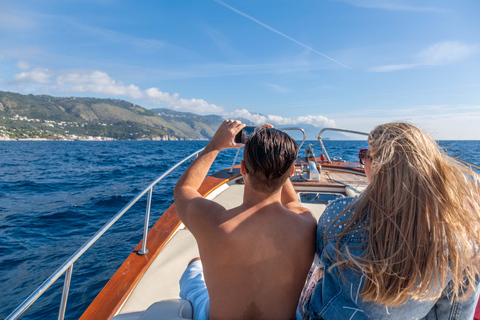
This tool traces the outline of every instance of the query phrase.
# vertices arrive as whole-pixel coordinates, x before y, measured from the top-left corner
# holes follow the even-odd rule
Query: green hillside
[[[181,139],[200,140],[210,139],[223,119],[219,116],[213,115],[205,116],[162,109],[149,110],[125,100],[92,98],[64,97],[55,97],[44,95],[24,95],[17,93],[0,91],[0,139],[91,139],[97,137],[125,140],[152,139],[175,140]]]
[[[223,120],[223,118],[219,116],[215,115],[211,115],[203,116],[192,113],[174,111],[169,109],[161,108],[159,109],[151,109],[155,114],[163,119],[179,130],[186,133],[191,136],[196,136],[200,134],[202,137],[206,137],[211,138]]]

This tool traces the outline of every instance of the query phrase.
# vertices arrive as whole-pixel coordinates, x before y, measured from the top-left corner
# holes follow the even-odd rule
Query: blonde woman
[[[442,152],[436,143],[426,134],[414,126],[406,123],[390,123],[376,127],[369,135],[369,149],[361,152],[360,157],[370,184],[359,198],[349,198],[333,202],[327,208],[318,223],[316,256],[317,264],[325,272],[301,308],[303,319],[353,319],[456,319],[467,320],[472,319],[479,294],[480,256],[480,193],[479,176],[470,169]]]

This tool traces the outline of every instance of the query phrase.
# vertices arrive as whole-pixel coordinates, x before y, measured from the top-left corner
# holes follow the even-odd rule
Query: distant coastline
[[[14,92],[0,91],[0,141],[54,141],[58,140],[111,141],[145,140],[162,141],[195,140],[209,140],[223,120],[222,116],[214,115],[200,115],[161,108],[149,110],[128,101],[113,99],[68,97],[56,97],[45,95],[26,95]]]
[[[172,137],[161,137],[155,138],[155,137],[148,139],[134,139],[128,140],[120,139],[116,139],[108,137],[84,137],[72,139],[67,138],[61,139],[36,138],[16,138],[4,137],[0,136],[0,142],[5,141],[94,141],[92,142],[99,141],[208,141],[208,139],[192,139]]]

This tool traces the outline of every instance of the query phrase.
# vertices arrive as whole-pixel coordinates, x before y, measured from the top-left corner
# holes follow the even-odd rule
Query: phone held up
[[[252,126],[246,126],[235,136],[234,141],[236,143],[240,143],[244,144],[249,136],[255,131],[256,127]]]

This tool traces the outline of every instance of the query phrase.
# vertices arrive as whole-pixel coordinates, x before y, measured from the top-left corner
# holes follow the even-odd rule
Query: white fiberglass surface
[[[195,257],[199,256],[197,245],[193,235],[186,229],[178,231],[155,259],[135,288],[121,309],[120,314],[146,310],[152,304],[157,301],[169,299],[179,299],[179,280],[189,261]]]

